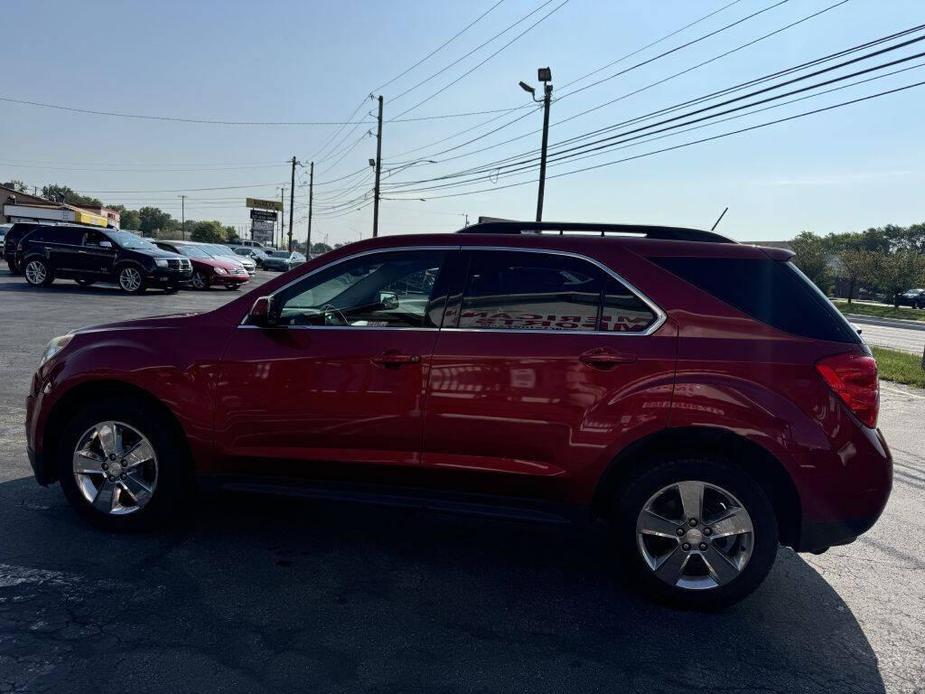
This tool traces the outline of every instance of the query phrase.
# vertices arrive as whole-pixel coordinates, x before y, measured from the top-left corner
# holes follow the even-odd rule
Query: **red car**
[[[164,250],[180,254],[190,259],[192,264],[193,272],[189,283],[194,289],[203,290],[216,285],[225,287],[231,290],[237,290],[245,283],[249,281],[250,277],[243,265],[230,258],[218,257],[202,248],[198,243],[192,242],[167,240],[155,242],[158,247]]]
[[[493,223],[472,226],[460,233],[388,237],[355,243],[325,254],[210,313],[138,320],[78,330],[50,342],[30,389],[27,418],[29,454],[39,484],[58,482],[79,513],[111,530],[146,527],[176,516],[197,482],[231,490],[270,491],[541,520],[604,519],[613,530],[612,552],[645,590],[667,601],[696,608],[728,604],[751,592],[769,572],[779,544],[814,553],[852,541],[878,520],[892,487],[891,455],[876,425],[879,399],[877,365],[855,330],[791,263],[789,251],[742,245],[708,232],[679,228],[539,223]]]

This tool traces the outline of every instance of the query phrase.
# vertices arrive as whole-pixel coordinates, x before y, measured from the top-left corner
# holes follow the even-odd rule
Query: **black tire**
[[[612,518],[614,540],[625,576],[648,596],[681,609],[710,610],[723,608],[738,602],[756,589],[767,575],[776,558],[779,542],[777,522],[773,506],[759,483],[740,468],[724,460],[707,458],[689,459],[678,458],[654,464],[625,485],[615,502]],[[753,527],[751,538],[751,556],[735,577],[725,584],[705,589],[691,589],[668,584],[658,577],[643,556],[636,530],[637,520],[646,504],[659,491],[677,482],[695,480],[719,487],[731,493],[747,511]],[[707,565],[699,558],[692,564],[698,548],[692,547],[688,570],[694,571]],[[705,538],[707,550],[716,561],[715,548],[709,545],[709,538]],[[683,537],[677,540],[680,552]],[[730,538],[723,538],[721,542],[730,542]]]
[[[171,425],[160,412],[135,399],[122,397],[87,402],[64,426],[56,453],[57,470],[63,491],[68,501],[82,517],[104,530],[120,532],[145,530],[166,526],[181,519],[193,488],[186,448]],[[110,420],[126,423],[140,432],[150,441],[157,458],[157,477],[152,496],[146,505],[124,515],[111,515],[95,508],[82,493],[73,472],[72,456],[78,443],[87,431],[96,424]]]
[[[144,271],[140,266],[133,264],[126,264],[117,269],[116,279],[117,283],[122,291],[128,294],[137,295],[144,293],[147,287],[147,283]]]
[[[54,280],[54,274],[53,270],[44,258],[38,257],[25,259],[23,270],[23,274],[28,284],[35,286],[48,287]]]
[[[7,261],[8,268],[11,274],[16,275],[20,275],[20,270],[17,263],[12,259]]]
[[[82,287],[88,287],[93,285],[95,281],[89,279],[81,278],[75,278],[75,282]]]
[[[209,279],[206,273],[196,269],[193,274],[191,281],[191,286],[195,289],[204,291],[209,289]]]

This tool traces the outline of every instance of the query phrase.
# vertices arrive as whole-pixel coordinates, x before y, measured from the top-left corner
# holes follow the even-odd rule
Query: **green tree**
[[[159,231],[172,229],[174,220],[170,214],[155,207],[146,206],[138,210],[139,219],[138,230],[141,231],[143,236],[156,236]]]
[[[312,244],[311,251],[312,256],[323,254],[332,250],[332,247],[325,243],[321,242]]]
[[[221,243],[227,240],[227,231],[225,226],[220,222],[215,220],[194,222],[190,235],[190,239],[194,241],[213,243]]]
[[[889,254],[879,254],[875,269],[878,287],[885,292],[897,309],[899,305],[899,295],[908,289],[925,284],[925,255],[912,250],[902,250]]]
[[[139,212],[136,210],[125,209],[120,212],[120,228],[128,230],[140,230],[141,218]]]
[[[15,190],[16,192],[23,193],[28,193],[28,188],[26,184],[22,181],[17,179],[11,179],[10,181],[0,184],[4,187]]]
[[[850,305],[854,297],[855,291],[860,283],[875,280],[877,265],[881,254],[874,251],[863,250],[849,247],[840,251],[837,256],[841,266],[839,276],[849,282],[848,300]]]
[[[77,193],[69,187],[56,184],[42,186],[42,196],[47,200],[66,203],[79,206],[102,207],[102,202],[95,198]]]
[[[803,231],[790,243],[795,255],[794,262],[803,272],[810,279],[823,291],[827,290],[831,276],[830,264],[831,250],[831,244],[824,239],[810,232]]]

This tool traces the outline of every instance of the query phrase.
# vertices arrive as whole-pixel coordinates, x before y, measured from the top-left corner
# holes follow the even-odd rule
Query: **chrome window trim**
[[[388,248],[373,249],[349,255],[311,271],[284,285],[268,296],[273,296],[306,279],[317,273],[347,261],[374,254],[413,251],[454,251],[523,252],[565,256],[578,259],[592,264],[620,283],[647,306],[655,314],[655,319],[644,331],[634,332],[567,330],[483,328],[433,328],[374,326],[279,326],[275,329],[346,330],[398,330],[468,332],[512,334],[531,334],[602,335],[628,337],[644,337],[655,333],[667,320],[667,314],[655,303],[634,285],[608,266],[593,258],[576,252],[542,248],[527,248],[519,246],[451,245],[447,246],[407,246]],[[237,327],[242,328],[267,329],[245,324],[249,314],[245,314]]]

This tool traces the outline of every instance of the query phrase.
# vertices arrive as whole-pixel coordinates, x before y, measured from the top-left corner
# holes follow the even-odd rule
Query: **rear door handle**
[[[579,360],[584,364],[590,367],[602,370],[607,370],[613,368],[618,365],[631,363],[636,361],[636,356],[634,355],[617,352],[608,348],[599,348],[587,351],[580,355]]]
[[[380,366],[389,367],[398,367],[409,364],[416,364],[420,362],[420,356],[402,353],[392,350],[383,353],[377,356],[372,359],[373,363]]]

